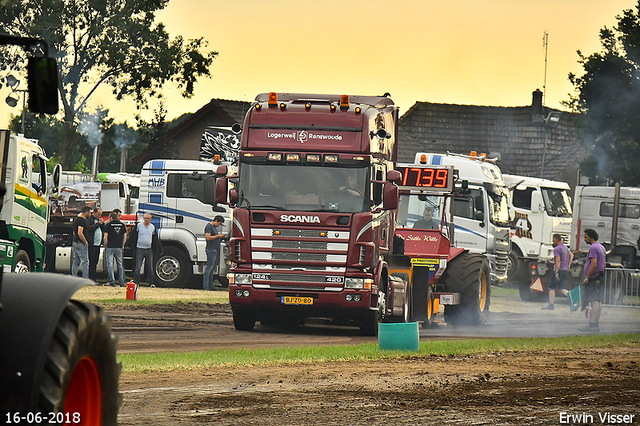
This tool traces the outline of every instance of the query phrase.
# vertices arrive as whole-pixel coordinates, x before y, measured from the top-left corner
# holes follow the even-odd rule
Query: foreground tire
[[[184,251],[176,247],[170,246],[166,246],[163,253],[156,260],[154,271],[155,271],[155,284],[161,287],[180,288],[202,288],[202,280],[192,280],[193,271],[192,265]]]
[[[434,310],[434,300],[435,298],[431,287],[427,287],[427,317],[426,321],[422,323],[422,328],[429,328],[433,327],[434,321],[437,314]]]
[[[80,419],[83,425],[116,425],[121,398],[118,392],[118,383],[121,367],[116,361],[116,339],[111,333],[111,320],[102,309],[92,304],[71,300],[64,310],[56,327],[50,346],[46,355],[45,369],[40,387],[39,407],[41,412],[52,413],[69,413],[70,423]]]
[[[490,284],[490,272],[488,260],[482,255],[465,252],[450,261],[442,277],[445,284],[445,291],[460,292],[460,305],[445,305],[445,321],[452,324],[465,325],[481,325],[485,323],[489,313],[491,289]]]

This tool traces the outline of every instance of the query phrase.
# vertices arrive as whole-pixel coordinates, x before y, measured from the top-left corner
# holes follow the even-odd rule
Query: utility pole
[[[548,41],[549,37],[547,31],[544,31],[543,38],[543,47],[545,52],[544,55],[544,73],[543,94],[542,105],[545,105],[546,99],[546,95],[547,73],[547,61],[548,45]]]

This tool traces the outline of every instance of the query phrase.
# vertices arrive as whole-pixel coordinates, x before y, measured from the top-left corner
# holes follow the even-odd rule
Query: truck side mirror
[[[233,189],[229,190],[229,203],[232,207],[233,206],[237,205],[239,198],[238,190],[235,188],[231,188]]]
[[[227,202],[228,182],[227,177],[221,177],[216,180],[215,193],[215,203],[220,203],[224,204]]]
[[[52,194],[57,194],[59,193],[60,181],[62,173],[62,165],[57,163],[54,167],[52,174]]]
[[[227,165],[221,165],[217,167],[215,174],[219,177],[226,176],[228,171],[228,169]]]
[[[394,183],[398,185],[402,182],[402,175],[399,171],[395,170],[390,170],[387,174],[387,180]]]
[[[383,210],[394,210],[398,208],[399,202],[399,190],[398,186],[393,183],[389,182],[385,182],[383,189],[384,193],[383,204]]]
[[[58,113],[58,75],[56,59],[48,57],[30,57],[28,60],[28,105],[31,112],[53,114]]]
[[[542,199],[541,194],[540,192],[536,190],[531,193],[531,212],[533,213],[537,213],[541,211],[542,205]]]

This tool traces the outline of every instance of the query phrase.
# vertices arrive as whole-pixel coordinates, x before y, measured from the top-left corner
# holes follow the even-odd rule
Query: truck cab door
[[[462,197],[454,197],[453,212],[455,219],[454,246],[462,248],[466,248],[475,253],[485,253],[487,244],[487,227],[486,223],[487,219],[485,210],[484,191],[480,188],[471,189],[469,193]]]

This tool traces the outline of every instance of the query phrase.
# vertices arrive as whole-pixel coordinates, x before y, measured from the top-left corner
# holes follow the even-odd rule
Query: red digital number
[[[438,169],[436,172],[435,183],[433,186],[437,188],[442,188],[446,187],[448,171],[447,169]]]
[[[422,175],[419,180],[422,181],[415,186],[426,187],[431,187],[433,186],[434,174],[434,170],[432,169],[422,169]]]

